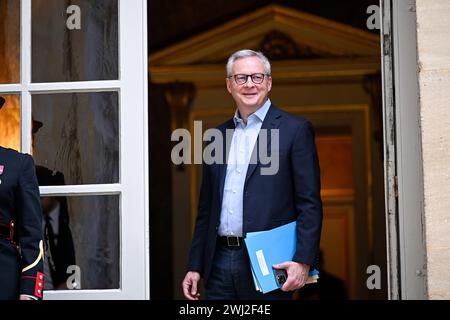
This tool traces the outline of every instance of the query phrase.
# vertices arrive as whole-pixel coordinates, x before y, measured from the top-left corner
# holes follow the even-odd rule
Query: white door
[[[46,235],[48,260],[46,264],[47,288],[43,299],[149,299],[148,228],[148,206],[147,97],[147,79],[146,0],[21,0],[4,0],[0,6],[0,15],[10,21],[9,30],[0,30],[1,37],[0,58],[9,59],[7,74],[0,77],[0,94],[7,98],[6,112],[18,115],[20,150],[32,154],[36,162],[45,222],[43,228]]]

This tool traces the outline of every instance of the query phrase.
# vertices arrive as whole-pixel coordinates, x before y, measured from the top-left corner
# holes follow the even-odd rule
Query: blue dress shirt
[[[246,175],[251,156],[260,130],[265,117],[270,107],[271,103],[269,98],[260,108],[248,117],[246,125],[240,116],[237,109],[234,116],[235,129],[233,135],[228,157],[222,204],[218,234],[221,236],[237,236],[242,237],[243,209],[243,194]]]

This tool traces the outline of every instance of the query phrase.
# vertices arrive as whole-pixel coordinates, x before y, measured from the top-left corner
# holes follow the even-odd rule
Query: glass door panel
[[[32,82],[79,81],[104,80],[118,80],[118,74],[118,0],[74,0],[70,1],[56,0],[32,0]]]
[[[118,102],[119,96],[117,92],[90,92],[88,93],[72,93],[40,94],[32,95],[32,119],[33,151],[36,163],[49,169],[62,172],[65,178],[65,183],[69,185],[119,183],[119,111]]]
[[[120,289],[120,249],[119,227],[120,223],[119,212],[119,195],[107,195],[105,196],[47,196],[41,197],[44,218],[43,229],[45,236],[47,258],[44,264],[46,278],[44,290],[99,289]],[[59,183],[56,175],[52,176],[51,172],[37,168],[39,183]]]
[[[21,135],[20,136],[21,130],[20,131],[21,118],[20,95],[16,94],[2,94],[1,97],[6,100],[3,105],[0,109],[0,145],[7,148],[11,148],[20,151]]]
[[[0,78],[0,84],[3,84],[20,83],[20,1],[14,0],[1,0],[0,3]]]

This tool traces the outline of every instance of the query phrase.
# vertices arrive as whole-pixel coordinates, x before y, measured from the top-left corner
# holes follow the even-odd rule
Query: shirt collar
[[[254,115],[262,122],[263,122],[271,105],[271,103],[270,99],[267,99],[265,103],[252,114],[251,116]],[[242,119],[240,116],[239,111],[240,110],[236,109],[233,119],[235,126],[239,125],[237,124],[244,121]]]

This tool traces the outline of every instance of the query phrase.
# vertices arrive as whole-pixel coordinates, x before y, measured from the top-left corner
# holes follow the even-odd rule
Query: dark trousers
[[[245,247],[228,247],[218,242],[216,249],[211,273],[207,283],[205,286],[207,299],[212,300],[292,300],[292,292],[284,292],[280,290],[276,290],[265,294],[258,292],[255,288],[248,256]]]

